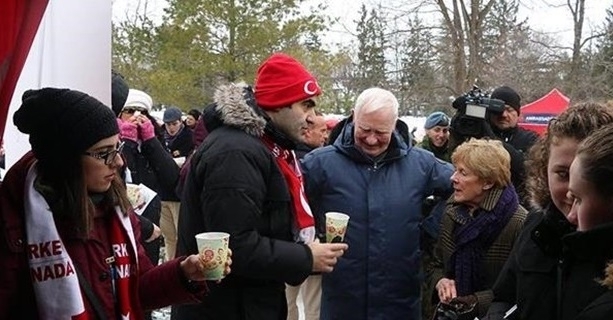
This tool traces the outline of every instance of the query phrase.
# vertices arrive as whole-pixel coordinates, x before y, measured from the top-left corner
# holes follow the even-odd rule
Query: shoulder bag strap
[[[73,264],[75,270],[78,277],[79,283],[91,305],[94,310],[95,315],[97,320],[103,320],[106,318],[101,304],[99,300],[93,291],[89,283],[85,278],[77,267]]]

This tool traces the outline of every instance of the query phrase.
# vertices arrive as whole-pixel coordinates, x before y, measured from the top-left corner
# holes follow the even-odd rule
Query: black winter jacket
[[[505,312],[516,303],[519,309],[514,313],[521,319],[530,320],[556,320],[556,294],[557,266],[562,254],[562,237],[574,231],[575,227],[570,224],[566,218],[554,205],[550,203],[543,211],[539,210],[532,211],[528,216],[522,230],[510,255],[493,287],[494,299],[488,313],[489,319],[501,319]]]
[[[503,141],[505,149],[508,151],[511,157],[511,167],[512,181],[520,198],[520,202],[524,207],[529,208],[529,204],[525,189],[525,166],[524,164],[525,158],[530,148],[534,145],[538,138],[538,136],[535,132],[524,129],[520,127],[516,127],[502,131],[493,126],[491,126],[494,133],[499,139]]]
[[[613,318],[613,290],[609,290],[596,299],[577,316],[575,320],[609,320]]]
[[[607,264],[613,257],[613,222],[584,232],[575,232],[563,237],[563,257],[561,265],[562,273],[558,286],[561,290],[560,310],[561,320],[569,320],[574,319],[603,294],[609,290],[599,282],[604,278],[604,270]],[[608,319],[613,318],[611,314]]]
[[[509,144],[518,151],[526,155],[529,150],[534,144],[538,138],[538,136],[535,132],[519,127],[515,127],[510,129],[504,130],[499,130],[494,126],[492,126],[492,129],[497,136],[504,142]]]
[[[194,148],[193,134],[192,130],[183,125],[179,133],[178,131],[176,138],[169,143],[169,140],[165,140],[165,146],[166,150],[174,157],[188,157],[191,153]],[[177,155],[172,154],[176,151],[180,153]],[[165,139],[167,134],[165,132]]]
[[[312,256],[308,246],[293,242],[292,227],[294,223],[288,188],[274,157],[260,139],[265,129],[271,128],[257,107],[248,105],[243,96],[251,91],[242,86],[232,84],[220,88],[216,94],[217,110],[213,115],[222,121],[204,119],[210,133],[193,155],[184,188],[179,222],[177,255],[197,253],[197,246],[194,236],[200,232],[218,231],[231,233],[229,245],[233,252],[232,272],[219,284],[211,283],[209,295],[202,304],[174,306],[172,311],[174,320],[199,319],[224,319],[277,320],[286,319],[287,308],[285,296],[285,283],[296,285],[304,281],[312,270]],[[288,142],[277,134],[273,139],[282,146],[289,147]]]
[[[491,306],[488,319],[502,319],[502,310],[511,306],[515,300],[518,304],[519,319],[553,319],[566,320],[575,319],[600,303],[599,298],[609,290],[597,282],[604,277],[604,270],[608,261],[613,258],[613,224],[602,225],[585,232],[574,232],[563,235],[559,241],[555,241],[556,234],[563,234],[568,231],[568,225],[559,217],[552,217],[545,215],[538,224],[536,219],[524,231],[532,230],[530,237],[534,243],[526,242],[526,238],[521,238],[516,248],[520,249],[508,262],[494,288],[497,302],[506,301],[506,307],[499,303],[497,307]],[[516,274],[509,273],[508,264],[516,265]],[[507,276],[506,287],[502,285],[503,272]],[[512,297],[509,292],[517,296]],[[550,237],[549,241],[543,240]]]
[[[157,192],[159,197],[163,201],[179,201],[175,191],[179,176],[179,168],[172,158],[157,139],[151,139],[141,143],[140,148],[137,142],[129,140],[125,140],[125,145],[122,154],[126,159],[133,183],[138,184],[142,183],[151,189]]]

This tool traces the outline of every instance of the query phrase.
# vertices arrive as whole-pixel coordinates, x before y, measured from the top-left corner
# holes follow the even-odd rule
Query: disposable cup
[[[343,242],[349,220],[349,216],[346,214],[338,212],[328,212],[325,214],[326,218],[326,242],[330,243]]]
[[[205,267],[204,275],[206,280],[220,280],[224,278],[224,272],[227,259],[229,240],[230,235],[228,233],[220,232],[207,232],[198,234],[195,236],[197,243],[199,254]]]

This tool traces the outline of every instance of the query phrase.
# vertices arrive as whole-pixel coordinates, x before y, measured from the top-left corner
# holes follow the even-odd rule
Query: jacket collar
[[[235,128],[243,131],[250,135],[257,137],[261,137],[264,133],[267,124],[267,120],[263,111],[256,105],[251,88],[244,83],[222,85],[215,91],[214,98],[215,103],[206,107],[204,114],[206,127],[211,132],[219,127],[223,125]]]
[[[515,127],[514,127],[502,130],[497,128],[495,125],[492,125],[492,131],[498,136],[504,139],[509,139],[517,132],[518,128],[517,124]]]
[[[569,234],[562,238],[564,254],[567,256],[572,256],[578,259],[584,260],[599,261],[603,259],[607,260],[613,257],[613,246],[610,245],[613,243],[613,223],[609,223],[607,224],[598,226],[588,231],[577,231]]]
[[[338,150],[358,162],[367,163],[373,163],[376,161],[373,158],[365,154],[355,146],[354,139],[354,125],[353,118],[350,116],[333,144]],[[396,128],[392,134],[389,146],[384,157],[379,162],[384,163],[406,155],[411,146],[410,139],[408,135],[408,127],[401,120],[397,120]],[[403,136],[403,128],[406,129],[407,136]]]
[[[295,149],[295,143],[275,127],[265,112],[257,106],[253,92],[250,86],[244,83],[232,84],[220,86],[216,91],[214,96],[215,102],[205,108],[203,115],[206,128],[211,132],[223,125],[241,130],[254,137],[261,137],[265,134],[282,147],[286,149]]]

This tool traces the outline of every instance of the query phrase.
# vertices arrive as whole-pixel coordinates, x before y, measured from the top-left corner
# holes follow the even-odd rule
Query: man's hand
[[[348,249],[348,245],[344,243],[320,243],[318,239],[308,245],[311,250],[313,258],[313,272],[323,272],[328,273],[333,271],[333,267],[336,265],[338,257],[342,256],[344,253],[344,251]]]

